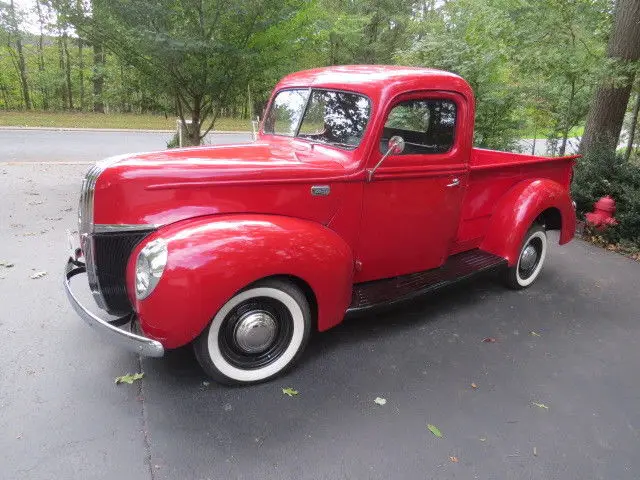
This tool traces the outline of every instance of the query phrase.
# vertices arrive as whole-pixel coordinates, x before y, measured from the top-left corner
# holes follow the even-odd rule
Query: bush
[[[634,163],[625,161],[622,156],[611,153],[592,152],[577,161],[572,188],[573,197],[576,202],[579,215],[583,216],[587,212],[592,211],[594,203],[602,196],[609,195],[615,199],[616,203],[615,218],[620,222],[618,226],[611,228],[600,234],[607,242],[618,244],[633,245],[640,249],[640,166]]]

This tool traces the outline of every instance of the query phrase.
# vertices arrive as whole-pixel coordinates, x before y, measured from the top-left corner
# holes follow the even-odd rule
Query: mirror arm
[[[404,139],[399,136],[394,136],[389,139],[388,148],[386,152],[379,161],[373,168],[368,171],[368,182],[371,182],[375,172],[378,168],[388,156],[392,153],[400,154],[404,151],[405,143]]]
[[[374,174],[375,172],[378,168],[388,156],[392,153],[393,147],[392,147],[387,150],[387,151],[382,157],[378,163],[371,169],[369,169],[368,174],[368,182],[371,182]]]

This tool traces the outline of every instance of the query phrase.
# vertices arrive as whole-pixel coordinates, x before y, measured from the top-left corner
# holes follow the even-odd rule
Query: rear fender
[[[341,321],[350,302],[353,276],[353,256],[350,248],[335,232],[317,223],[290,217],[242,214],[201,217],[176,223],[156,231],[134,249],[127,266],[127,285],[131,301],[138,315],[141,327],[145,334],[158,340],[167,348],[175,348],[188,343],[197,337],[223,305],[238,291],[262,278],[279,275],[293,276],[307,284],[314,295],[317,308],[317,325],[319,330],[326,330]],[[152,293],[145,300],[137,300],[134,294],[135,259],[144,245],[158,237],[165,239],[168,245],[168,261],[161,279]]]
[[[520,182],[509,190],[498,203],[494,211],[485,237],[480,246],[481,249],[507,259],[510,267],[516,263],[524,236],[536,219],[548,209],[556,209],[560,212],[561,223],[560,228],[561,232],[559,243],[564,244],[570,241],[574,236],[576,223],[575,211],[567,189],[555,181],[547,179],[537,179]]]

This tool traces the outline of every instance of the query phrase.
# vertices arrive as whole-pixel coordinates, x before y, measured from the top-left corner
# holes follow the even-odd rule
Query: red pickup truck
[[[341,66],[304,71],[286,76],[275,88],[255,143],[189,148],[122,156],[101,161],[89,170],[81,188],[79,213],[80,244],[66,264],[65,287],[71,304],[84,320],[130,350],[146,356],[162,356],[165,351],[191,343],[205,372],[222,383],[262,382],[282,372],[299,358],[313,330],[324,331],[340,323],[346,314],[404,301],[488,270],[500,269],[509,288],[526,288],[538,278],[547,254],[547,230],[560,230],[560,244],[571,241],[575,228],[575,209],[569,193],[574,157],[547,158],[473,148],[474,96],[467,82],[455,74],[429,69],[382,66]],[[118,318],[107,320],[87,310],[70,287],[71,277],[85,272],[97,306]]]

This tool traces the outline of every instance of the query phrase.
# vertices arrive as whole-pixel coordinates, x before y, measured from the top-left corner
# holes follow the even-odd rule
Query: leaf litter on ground
[[[442,438],[442,433],[438,427],[434,425],[430,424],[427,424],[427,427],[431,433],[435,436],[439,438]]]
[[[299,394],[299,392],[292,388],[288,387],[286,388],[282,388],[282,393],[291,397]]]
[[[47,275],[47,272],[45,271],[39,271],[34,273],[29,277],[32,279],[39,279]]]
[[[115,384],[120,384],[124,383],[131,384],[135,381],[141,380],[144,376],[144,375],[145,374],[143,372],[132,374],[127,373],[126,375],[120,376],[115,378]]]
[[[531,401],[532,405],[539,407],[539,408],[549,410],[549,407],[542,403],[532,402]]]
[[[0,261],[0,266],[7,268],[11,268],[14,267],[14,263],[6,261]]]
[[[496,342],[496,338],[492,337],[485,337],[482,341],[482,342],[487,343],[494,343]]]

